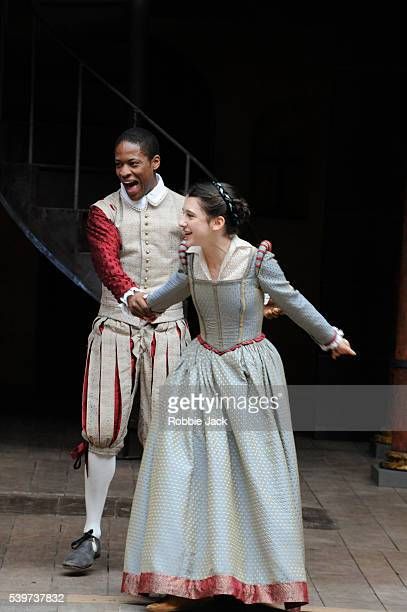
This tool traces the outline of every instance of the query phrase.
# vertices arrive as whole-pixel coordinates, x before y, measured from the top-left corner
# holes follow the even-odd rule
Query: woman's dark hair
[[[120,144],[125,141],[138,145],[143,153],[151,160],[155,155],[159,155],[159,144],[156,136],[146,129],[139,127],[135,127],[125,130],[117,139],[114,146],[115,149]]]
[[[225,217],[225,225],[227,234],[230,235],[236,234],[240,228],[248,219],[250,215],[250,211],[247,202],[237,192],[236,188],[227,183],[219,183],[215,181],[210,181],[206,182],[197,182],[188,189],[186,193],[186,197],[195,197],[200,199],[202,207],[207,216],[211,218],[221,216]]]

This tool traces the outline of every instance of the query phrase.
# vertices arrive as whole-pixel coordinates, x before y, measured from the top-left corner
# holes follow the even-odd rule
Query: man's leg
[[[87,569],[100,554],[101,520],[109,486],[115,472],[116,456],[122,447],[132,406],[138,373],[137,354],[139,342],[135,344],[134,328],[124,323],[109,319],[98,319],[95,322],[89,338],[87,359],[83,390],[82,434],[89,445],[85,473],[85,493],[86,519],[83,536],[72,543],[72,550],[63,562],[64,567],[75,569]]]
[[[99,539],[101,536],[101,520],[109,486],[114,475],[116,466],[116,456],[102,456],[89,451],[88,456],[88,469],[85,475],[85,494],[86,516],[86,521],[84,529],[85,533],[92,529],[92,535]]]
[[[138,433],[140,441],[144,445],[151,422],[154,409],[159,410],[160,390],[168,375],[175,369],[179,362],[184,349],[189,343],[191,339],[187,324],[184,319],[173,322],[153,324],[145,327],[144,336],[146,349],[142,354],[139,379],[140,389],[140,411],[138,427]]]
[[[179,362],[183,351],[191,339],[186,321],[182,319],[175,322],[163,323],[146,325],[142,331],[142,349],[139,354],[139,362],[140,408],[138,426],[139,441],[144,445],[153,417],[154,410],[159,410],[160,390],[168,375],[175,369]],[[162,594],[150,592],[148,596],[162,599]],[[131,523],[128,528],[131,530]]]

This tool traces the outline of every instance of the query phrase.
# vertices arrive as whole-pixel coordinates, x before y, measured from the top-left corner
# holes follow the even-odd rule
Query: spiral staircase
[[[113,170],[105,150],[99,162],[99,150],[111,148],[116,136],[130,125],[143,125],[156,133],[168,159],[176,160],[175,176],[164,175],[169,186],[180,189],[187,188],[195,173],[212,177],[211,173],[200,161],[130,99],[70,49],[43,16],[48,7],[61,17],[62,8],[93,9],[100,4],[101,10],[114,10],[118,23],[125,18],[126,2],[64,2],[29,2],[29,11],[18,13],[17,6],[5,1],[2,5],[0,82],[2,91],[0,114],[0,200],[3,207],[25,235],[43,255],[74,283],[98,301],[100,293],[100,282],[92,266],[84,229],[89,204],[117,188]],[[103,108],[110,108],[108,116],[103,114]]]

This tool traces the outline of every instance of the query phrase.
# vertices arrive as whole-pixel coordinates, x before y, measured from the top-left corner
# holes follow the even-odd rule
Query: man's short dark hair
[[[159,155],[159,144],[155,135],[145,128],[139,127],[134,127],[126,130],[118,137],[115,143],[115,149],[120,144],[125,141],[138,145],[143,153],[151,160],[155,155]]]

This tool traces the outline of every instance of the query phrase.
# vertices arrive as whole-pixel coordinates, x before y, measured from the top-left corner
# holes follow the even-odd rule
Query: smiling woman
[[[229,247],[231,239],[250,216],[250,211],[246,201],[238,195],[236,191],[230,184],[210,183],[197,183],[189,190],[180,223],[186,247],[205,244],[205,258],[212,280],[217,280],[223,258]]]
[[[195,602],[218,595],[231,595],[247,604],[281,605],[298,611],[308,600],[297,462],[283,365],[276,349],[262,332],[264,293],[268,293],[276,304],[325,350],[330,350],[332,357],[355,354],[343,337],[287,280],[265,241],[258,248],[239,238],[236,232],[249,214],[248,205],[231,185],[209,182],[194,185],[187,194],[180,223],[185,240],[180,251],[181,268],[162,286],[147,294],[139,294],[150,314],[161,313],[172,304],[191,295],[199,318],[200,333],[186,348],[177,367],[161,388],[159,409],[154,412],[142,458],[128,530],[122,590],[131,594],[154,593],[168,595],[164,601],[148,604],[147,609],[162,612],[190,609]],[[277,408],[254,412],[229,410],[242,397],[260,401],[279,396],[283,397]],[[195,399],[221,398],[210,418],[196,418]],[[170,414],[172,397],[182,408],[182,418],[174,420]]]

